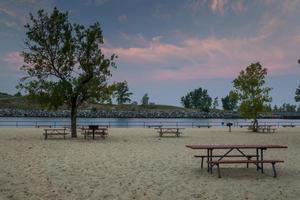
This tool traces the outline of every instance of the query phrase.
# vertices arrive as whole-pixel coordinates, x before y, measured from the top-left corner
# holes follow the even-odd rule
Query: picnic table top
[[[246,144],[240,145],[228,145],[212,144],[214,145],[206,144],[201,144],[199,145],[186,145],[186,147],[193,149],[229,149],[233,148],[244,149],[254,149],[259,148],[259,149],[276,148],[287,148],[287,146],[281,145],[268,145],[256,144],[244,145]]]
[[[109,128],[105,127],[91,128],[88,127],[82,127],[82,130],[106,130]]]
[[[186,129],[184,128],[165,128],[161,127],[159,128],[154,128],[157,130],[175,130],[173,129],[179,130]]]
[[[66,128],[44,128],[44,130],[66,130]]]

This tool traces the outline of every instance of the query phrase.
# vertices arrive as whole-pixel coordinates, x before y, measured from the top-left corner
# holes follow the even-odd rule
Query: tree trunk
[[[253,122],[253,132],[258,132],[258,120],[255,118]]]
[[[72,138],[76,138],[77,137],[77,133],[76,129],[77,125],[76,118],[77,120],[77,108],[76,101],[74,101],[76,102],[72,101],[71,114],[71,134]]]

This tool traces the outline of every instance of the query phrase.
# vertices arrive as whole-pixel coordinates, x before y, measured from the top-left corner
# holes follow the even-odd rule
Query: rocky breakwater
[[[77,116],[83,118],[224,118],[224,114],[220,113],[209,112],[209,113],[205,112],[189,111],[157,111],[145,110],[131,111],[109,110],[79,110]],[[0,117],[48,117],[50,118],[55,117],[59,118],[60,117],[70,117],[70,111],[64,110],[53,111],[41,110],[36,110],[14,109],[0,109]]]

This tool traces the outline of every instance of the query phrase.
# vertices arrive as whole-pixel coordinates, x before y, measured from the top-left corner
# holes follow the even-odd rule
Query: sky
[[[150,102],[180,106],[180,98],[195,89],[201,87],[208,90],[208,94],[213,98],[218,97],[220,101],[233,87],[232,81],[238,76],[240,71],[244,69],[252,63],[260,62],[268,71],[266,85],[273,88],[271,95],[273,99],[272,105],[281,105],[285,102],[295,104],[294,97],[295,91],[300,83],[300,66],[297,62],[300,57],[300,0],[71,0],[0,0],[0,91],[12,94],[17,92],[15,87],[24,75],[20,68],[23,62],[19,54],[24,50],[25,30],[23,25],[29,21],[29,13],[36,14],[37,10],[43,9],[50,13],[55,6],[62,11],[68,11],[70,21],[88,26],[98,21],[101,25],[105,42],[102,48],[105,55],[109,56],[114,53],[119,56],[116,62],[118,68],[112,71],[112,81],[122,81],[127,80],[130,90],[134,93],[131,100],[139,102],[145,93],[149,94]]]

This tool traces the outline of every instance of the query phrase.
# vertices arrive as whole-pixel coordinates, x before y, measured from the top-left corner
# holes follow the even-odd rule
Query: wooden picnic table
[[[160,138],[161,136],[162,138],[163,134],[175,134],[178,138],[179,136],[179,135],[183,132],[179,131],[185,129],[183,128],[165,128],[159,127],[161,128],[155,128],[159,134]]]
[[[147,125],[148,128],[162,128],[162,125],[155,125],[151,124],[153,125]]]
[[[65,140],[65,136],[70,133],[66,131],[66,128],[45,128],[44,130],[44,134],[43,132],[45,139],[47,139],[49,135],[62,135],[64,138]]]
[[[265,130],[267,133],[271,133],[271,131],[274,133],[276,129],[275,126],[276,125],[261,125],[259,126],[258,127],[258,131],[262,131],[264,134]]]
[[[246,163],[248,168],[248,163],[252,163],[256,165],[257,171],[261,170],[261,173],[264,173],[264,163],[272,163],[274,177],[276,177],[276,172],[275,167],[274,165],[279,162],[284,162],[281,160],[265,160],[264,157],[264,151],[268,149],[276,149],[287,148],[287,146],[281,145],[263,145],[259,144],[245,145],[220,145],[216,144],[212,145],[206,144],[202,144],[198,145],[187,145],[185,146],[192,149],[201,150],[206,150],[207,154],[208,155],[198,156],[207,158],[207,171],[211,173],[214,165],[217,165],[219,177],[221,177],[220,174],[219,164],[227,164],[242,163]],[[239,160],[223,160],[229,157],[241,157],[245,159]],[[225,150],[225,153],[224,153],[220,155],[213,154],[215,150]],[[249,154],[243,151],[245,151],[246,150],[255,150],[255,154]],[[231,154],[233,150],[237,151],[239,155],[233,155]],[[251,160],[252,156],[256,158],[256,160]],[[215,157],[219,158],[217,160],[213,160],[213,158],[217,158]]]
[[[87,136],[92,135],[93,140],[95,139],[95,135],[99,135],[103,138],[108,135],[108,128],[106,127],[101,127],[103,126],[100,127],[96,125],[93,125],[88,127],[84,127],[80,128],[82,129],[82,134],[84,135],[84,139],[87,139]]]

